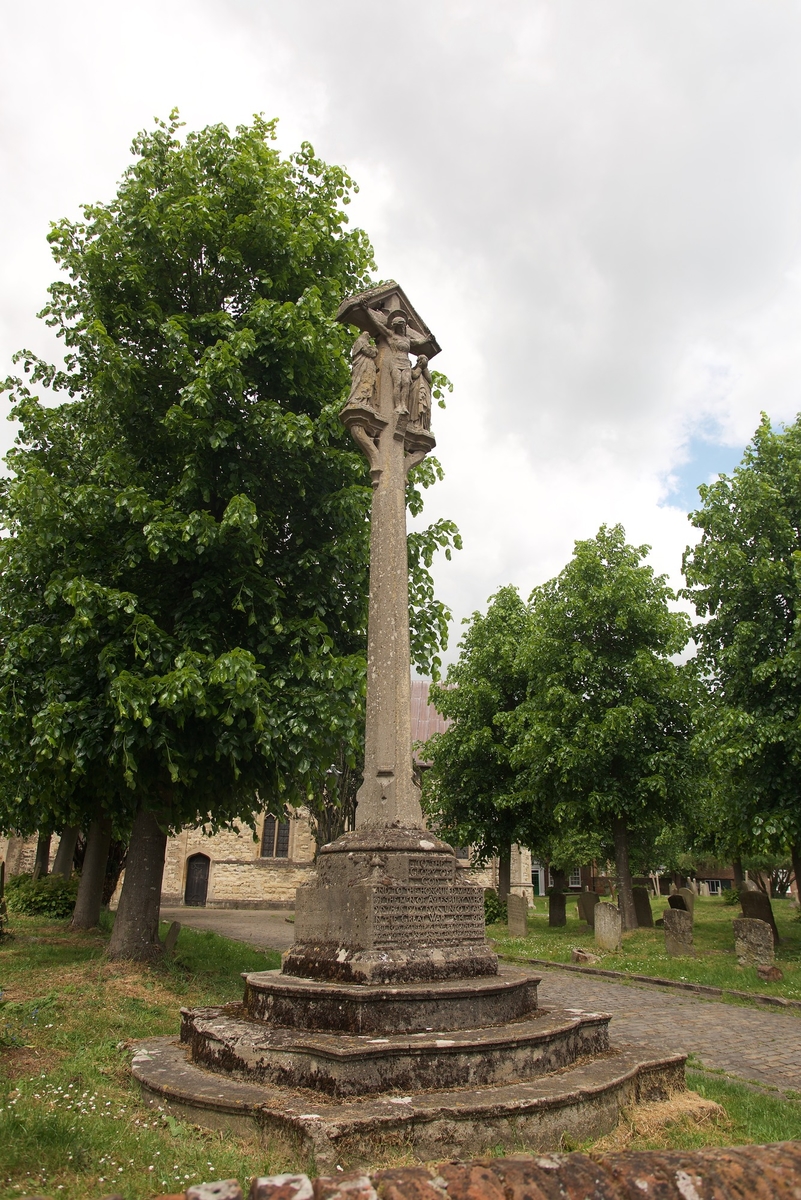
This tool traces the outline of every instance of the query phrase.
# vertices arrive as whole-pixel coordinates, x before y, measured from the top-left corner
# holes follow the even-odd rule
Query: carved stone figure
[[[375,408],[375,396],[377,369],[376,361],[378,351],[369,334],[363,331],[355,341],[351,350],[351,388],[347,403],[350,406],[363,405],[371,408]]]
[[[407,326],[406,317],[402,310],[396,309],[386,316],[379,310],[364,306],[371,331],[376,338],[386,346],[389,352],[388,363],[393,389],[393,405],[395,413],[408,413],[412,374],[411,364],[409,358],[410,352],[422,350],[427,342],[425,335]]]
[[[411,373],[410,424],[429,431],[431,424],[432,386],[432,378],[428,366],[428,359],[426,355],[419,355]]]

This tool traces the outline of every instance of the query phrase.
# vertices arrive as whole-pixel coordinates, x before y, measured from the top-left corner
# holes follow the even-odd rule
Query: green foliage
[[[33,916],[41,916],[58,919],[71,917],[77,896],[79,879],[75,874],[68,880],[59,875],[48,875],[35,880],[31,875],[11,876],[6,883],[7,906],[10,912]]]
[[[689,620],[668,607],[674,598],[665,580],[643,562],[649,548],[627,545],[622,527],[603,527],[594,539],[576,543],[574,557],[557,578],[535,590],[531,600],[532,626],[518,659],[528,681],[527,697],[508,721],[515,734],[514,764],[533,801],[532,810],[536,815],[553,808],[555,822],[566,830],[594,831],[609,839],[613,820],[621,817],[630,830],[661,824],[679,812],[693,790],[693,766],[688,750],[696,694],[692,667],[678,667],[673,660],[689,637]]]
[[[492,889],[488,888],[484,890],[484,906],[485,922],[487,925],[499,923],[505,923],[507,920],[507,903],[501,900],[496,891]]]
[[[317,790],[344,743],[354,761],[361,733],[368,591],[370,490],[367,466],[337,419],[349,382],[350,333],[333,319],[342,296],[368,285],[373,253],[363,232],[348,229],[345,207],[355,186],[344,170],[324,164],[307,144],[285,159],[272,145],[275,124],[259,118],[232,133],[220,124],[179,139],[176,116],[134,140],[134,159],[111,202],[85,206],[83,221],[58,221],[49,238],[62,273],[42,314],[66,345],[63,370],[23,352],[27,380],[6,380],[21,431],[0,487],[0,519],[8,535],[0,543],[0,825],[23,830],[81,822],[102,809],[114,815],[116,834],[124,836],[139,805],[149,806],[163,827],[248,819],[260,802],[298,803]],[[434,598],[429,569],[434,549],[457,543],[453,525],[441,522],[410,542],[413,659],[424,669],[433,665],[445,637],[447,611]],[[429,466],[412,486],[415,507],[437,473]],[[50,391],[46,404],[31,392],[36,384]]]
[[[724,831],[730,855],[801,848],[801,726],[798,718],[801,707],[801,635],[798,624],[801,564],[801,418],[788,427],[774,430],[765,414],[735,473],[699,488],[702,504],[689,518],[702,533],[699,543],[685,552],[686,595],[693,600],[697,613],[706,618],[695,630],[700,663],[709,680],[713,700],[701,739],[718,784],[711,824]]]
[[[429,698],[443,716],[453,722],[446,732],[435,735],[426,745],[424,753],[434,764],[424,777],[424,803],[430,821],[449,841],[472,847],[476,862],[505,851],[517,839],[525,797],[519,795],[517,773],[510,760],[515,743],[503,721],[504,715],[514,711],[526,696],[527,676],[517,663],[519,646],[530,628],[530,612],[514,587],[505,587],[492,597],[486,614],[474,613],[462,641],[459,660],[449,668],[445,684],[432,687]]]

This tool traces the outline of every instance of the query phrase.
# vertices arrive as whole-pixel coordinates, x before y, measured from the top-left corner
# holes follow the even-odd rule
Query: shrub
[[[725,890],[723,894],[723,903],[727,906],[735,906],[740,904],[740,897],[739,890],[733,886],[732,888]]]
[[[500,900],[499,896],[493,889],[487,888],[484,892],[484,902],[485,924],[494,924],[500,922],[506,922],[507,918],[507,904]]]
[[[30,916],[44,916],[56,919],[71,917],[76,900],[79,880],[76,875],[67,880],[60,875],[47,876],[34,880],[31,875],[17,875],[8,879],[6,883],[6,896],[9,912]]]

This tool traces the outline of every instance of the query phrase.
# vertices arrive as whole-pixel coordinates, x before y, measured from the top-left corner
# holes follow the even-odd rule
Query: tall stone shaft
[[[352,349],[352,387],[341,418],[369,462],[373,483],[364,779],[358,794],[356,829],[319,848],[316,876],[296,890],[295,943],[283,960],[284,975],[366,984],[477,977],[497,974],[497,958],[485,941],[483,891],[459,870],[453,849],[424,828],[419,791],[412,764],[408,565],[405,492],[408,472],[436,445],[430,430],[432,380],[427,363],[440,348],[397,284],[392,282],[344,301],[337,318],[361,331]]]

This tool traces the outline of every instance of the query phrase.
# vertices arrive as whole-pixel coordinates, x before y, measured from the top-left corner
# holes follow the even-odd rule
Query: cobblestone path
[[[543,1007],[569,1007],[613,1013],[609,1032],[614,1041],[646,1044],[660,1051],[692,1053],[704,1066],[771,1087],[801,1091],[801,1017],[777,1010],[727,1004],[652,987],[624,984],[570,972],[537,967],[533,968],[543,976],[538,994]]]

